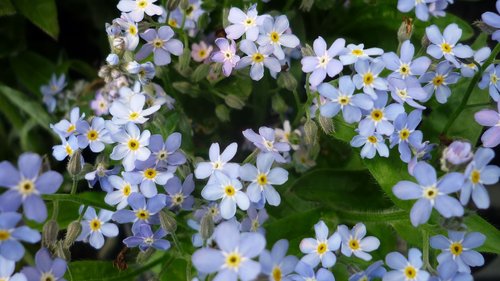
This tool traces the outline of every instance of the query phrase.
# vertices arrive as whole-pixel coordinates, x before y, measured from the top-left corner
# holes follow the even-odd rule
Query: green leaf
[[[104,281],[121,280],[125,281],[130,280],[130,281],[135,280],[134,275],[131,275],[132,270],[128,269],[128,270],[121,271],[117,268],[113,266],[112,262],[108,261],[76,261],[69,263],[68,268],[69,269],[66,273],[66,279],[76,281]]]
[[[12,15],[16,13],[16,11],[13,5],[12,4],[11,0],[0,0],[0,17],[10,15]]]
[[[48,83],[51,76],[56,70],[55,65],[49,60],[35,53],[27,51],[15,57],[10,60],[12,68],[16,77],[20,83],[36,96],[42,96],[40,90],[40,86]]]
[[[19,12],[54,39],[57,39],[59,34],[59,30],[57,10],[55,0],[15,0],[14,4]]]

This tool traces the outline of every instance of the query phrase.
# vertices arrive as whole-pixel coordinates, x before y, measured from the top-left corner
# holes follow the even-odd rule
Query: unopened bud
[[[176,231],[177,227],[177,223],[175,219],[170,211],[164,211],[166,210],[162,211],[161,211],[159,215],[160,220],[160,224],[162,228],[166,231],[170,233],[174,233]]]
[[[229,121],[230,117],[229,112],[230,114],[229,108],[223,104],[218,104],[215,109],[215,113],[217,117],[219,120],[224,122]]]
[[[82,229],[81,223],[77,221],[73,221],[68,225],[66,234],[63,245],[65,249],[69,249],[73,244],[76,240],[78,236],[79,236]]]
[[[191,59],[191,54],[189,49],[188,46],[185,46],[183,50],[183,52],[179,59],[178,69],[180,73],[181,74],[186,77],[191,74],[192,71],[189,66]]]
[[[193,88],[190,83],[182,81],[178,82],[174,82],[172,85],[174,88],[175,89],[184,94],[186,94],[192,91]]]
[[[306,43],[305,47],[303,47],[301,48],[301,52],[303,57],[310,56],[315,56],[314,52],[311,46],[307,44]]]
[[[113,39],[112,43],[112,47],[113,53],[120,53],[125,50],[126,42],[126,40],[122,37],[117,37]]]
[[[49,248],[56,243],[59,230],[58,222],[53,219],[49,219],[44,225],[42,231],[42,246],[48,248]]]
[[[137,256],[136,261],[138,264],[142,264],[146,262],[152,255],[155,251],[155,249],[151,247],[145,251],[141,251]]]
[[[495,32],[497,29],[488,25],[484,22],[480,20],[476,21],[472,24],[474,25],[480,29],[483,32],[487,34],[491,34]]]
[[[166,6],[169,11],[173,11],[174,10],[179,6],[180,0],[168,0],[167,4]]]
[[[214,223],[212,215],[211,215],[208,213],[203,216],[201,221],[200,224],[200,232],[201,236],[204,241],[208,240],[212,235],[214,231]]]
[[[118,64],[119,62],[119,57],[115,54],[112,53],[107,56],[106,61],[109,65],[114,66]]]
[[[297,81],[293,75],[289,72],[282,72],[279,76],[277,80],[277,83],[279,87],[284,88],[290,91],[294,91],[296,89],[297,85]]]
[[[305,124],[304,125],[305,137],[305,141],[306,143],[311,145],[315,143],[317,139],[317,133],[318,129],[316,123],[312,120],[307,120]]]
[[[208,64],[202,63],[195,69],[191,76],[191,78],[193,81],[194,82],[198,82],[206,78],[209,73],[210,69],[210,65]]]
[[[320,115],[318,119],[320,126],[325,133],[325,134],[329,135],[334,132],[334,125],[332,119]]]
[[[430,44],[431,43],[426,34],[425,33],[421,40],[422,49],[423,48],[425,48],[426,49]]]
[[[179,6],[182,10],[186,10],[188,9],[190,5],[189,0],[180,0],[180,2]]]
[[[55,257],[58,257],[63,259],[67,261],[71,259],[71,253],[68,248],[65,248],[62,240],[58,240],[56,243],[54,249],[53,247]]]
[[[225,103],[230,107],[236,109],[241,109],[243,108],[245,104],[243,100],[237,96],[235,95],[229,94],[231,95],[227,95],[224,99]]]
[[[101,78],[106,78],[110,76],[110,74],[111,68],[107,65],[105,65],[101,67],[98,72],[98,76]]]
[[[70,175],[74,177],[76,176],[81,172],[83,167],[83,163],[81,155],[81,151],[79,149],[75,151],[68,162],[67,166],[67,170]]]
[[[405,17],[400,27],[399,28],[397,33],[398,41],[401,43],[405,41],[410,39],[412,35],[413,31],[413,19],[411,18],[407,18]]]

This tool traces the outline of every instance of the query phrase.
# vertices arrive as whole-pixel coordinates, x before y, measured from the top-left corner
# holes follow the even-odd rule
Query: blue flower
[[[484,263],[484,258],[479,252],[472,250],[484,244],[486,237],[482,234],[478,232],[472,232],[467,234],[464,232],[448,231],[448,238],[442,235],[433,236],[430,240],[431,248],[443,250],[437,258],[440,264],[450,261],[454,262],[458,267],[458,272],[471,273],[470,267],[482,266]]]
[[[25,281],[27,280],[24,274],[22,273],[17,273],[13,275],[16,266],[15,265],[15,261],[10,260],[6,259],[0,255],[0,280],[11,281]]]
[[[128,204],[128,197],[132,194],[139,191],[138,184],[142,181],[138,178],[126,173],[122,173],[122,177],[114,175],[109,176],[108,180],[110,185],[116,190],[112,191],[112,190],[107,193],[104,199],[106,203],[113,206],[116,205],[117,210],[124,209]]]
[[[413,175],[418,182],[418,184],[408,181],[401,181],[393,187],[393,192],[398,199],[406,200],[419,199],[413,206],[410,213],[410,218],[413,225],[417,226],[428,221],[433,207],[442,215],[447,218],[455,216],[462,216],[464,213],[464,209],[458,200],[448,195],[448,194],[456,192],[460,189],[464,181],[463,175],[455,172],[447,174],[437,181],[436,171],[432,166],[425,162],[418,162],[413,169]]]
[[[92,120],[92,124],[90,127],[88,122],[83,120],[78,121],[76,125],[77,131],[80,135],[77,136],[78,143],[79,147],[83,149],[89,146],[92,152],[98,153],[104,150],[105,146],[105,143],[108,144],[113,142],[110,135],[105,127],[105,122],[103,118],[99,117],[94,117]]]
[[[68,156],[71,157],[74,153],[74,152],[78,150],[79,147],[77,138],[73,135],[71,135],[68,140],[61,136],[60,137],[62,143],[60,145],[56,145],[52,147],[53,152],[52,153],[53,156],[56,160],[61,161],[68,157]]]
[[[41,238],[41,236],[39,232],[26,226],[15,227],[21,221],[22,217],[20,214],[13,212],[2,212],[0,215],[0,257],[3,257],[9,260],[18,261],[24,256],[25,250],[23,246],[19,241],[23,241],[31,244],[39,242]]]
[[[232,40],[228,40],[224,38],[216,38],[215,43],[219,49],[219,50],[212,55],[211,60],[215,62],[222,63],[222,69],[223,73],[226,77],[230,75],[233,69],[241,58],[236,54],[236,43]]]
[[[369,60],[373,59],[369,56],[380,56],[385,52],[379,48],[372,48],[364,49],[364,44],[354,45],[356,44],[348,44],[344,50],[343,49],[341,53],[339,58],[343,65],[348,65],[356,63],[359,60]]]
[[[425,161],[429,161],[432,157],[431,153],[433,149],[437,146],[436,144],[432,144],[428,141],[425,141],[420,144],[412,149],[412,151],[414,155],[413,157],[408,164],[408,173],[413,176],[413,170],[416,165],[420,160]]]
[[[464,206],[468,203],[471,196],[474,203],[479,209],[485,209],[489,207],[490,203],[489,195],[484,186],[485,185],[492,185],[498,182],[500,175],[500,168],[495,165],[486,165],[494,159],[495,153],[491,148],[479,148],[475,154],[472,162],[467,167],[464,174],[465,176],[465,181],[460,194],[460,201]]]
[[[491,65],[489,66],[488,66],[483,75],[481,80],[478,84],[479,88],[484,89],[488,86],[489,93],[492,99],[497,102],[500,100],[500,65]]]
[[[46,248],[42,248],[35,254],[35,259],[36,267],[24,267],[21,272],[25,275],[28,281],[33,281],[48,280],[59,281],[57,280],[65,281],[64,277],[67,267],[66,261],[60,258],[56,258],[52,259],[51,255]]]
[[[267,16],[259,16],[256,8],[257,4],[253,4],[255,5],[250,6],[246,13],[238,8],[233,7],[229,10],[228,21],[232,24],[225,28],[226,38],[235,40],[241,38],[244,33],[247,40],[256,41],[258,37],[259,33],[259,27]]]
[[[371,62],[368,60],[358,60],[354,66],[356,73],[353,77],[353,81],[357,89],[363,88],[363,91],[375,100],[378,99],[375,90],[379,90],[384,91],[388,89],[387,81],[383,78],[379,77],[379,75],[382,71],[384,69],[385,65],[382,59],[375,59]]]
[[[195,184],[193,178],[193,174],[189,174],[185,179],[183,184],[180,180],[176,175],[165,183],[165,190],[167,193],[166,204],[168,208],[176,210],[192,210],[194,202],[194,198],[191,194],[195,188]]]
[[[457,73],[452,71],[453,67],[450,63],[446,61],[441,61],[437,66],[435,72],[430,72],[426,73],[420,77],[419,82],[428,84],[424,88],[428,95],[424,101],[429,100],[434,92],[436,93],[436,98],[438,102],[443,104],[447,102],[448,97],[451,95],[451,91],[448,85],[456,83],[461,76]]]
[[[104,236],[109,237],[116,237],[119,233],[118,227],[114,224],[109,222],[113,214],[113,212],[106,210],[100,210],[99,215],[97,215],[95,209],[89,206],[83,216],[84,220],[81,221],[82,229],[81,234],[77,237],[77,241],[89,241],[91,246],[97,249],[101,249],[104,244]]]
[[[374,133],[375,131],[379,134],[390,136],[394,132],[394,127],[391,121],[395,121],[396,117],[405,111],[403,106],[398,103],[394,103],[387,105],[388,98],[388,94],[385,92],[380,92],[377,99],[375,101],[373,107],[369,112],[365,112],[366,116],[359,124],[359,130],[361,134],[365,135],[369,135]]]
[[[285,163],[286,159],[279,152],[288,152],[290,149],[290,145],[285,142],[277,142],[275,139],[275,132],[273,129],[266,127],[259,127],[259,134],[255,133],[252,129],[248,129],[243,131],[243,135],[264,153],[271,153],[274,157],[275,161],[279,163]]]
[[[254,42],[246,39],[241,41],[239,46],[241,51],[243,51],[247,56],[241,58],[236,65],[236,69],[240,69],[245,67],[251,64],[250,72],[250,76],[253,80],[258,81],[263,77],[264,73],[264,67],[266,67],[272,72],[281,72],[281,65],[276,58],[271,56],[274,51],[274,47],[270,45],[261,46],[257,48]]]
[[[143,109],[146,102],[146,96],[142,94],[135,94],[130,97],[129,101],[125,103],[122,101],[117,100],[113,102],[109,110],[110,114],[113,116],[112,120],[115,124],[120,125],[124,125],[130,122],[138,124],[144,124],[149,118],[145,117],[154,113],[160,109],[160,105],[153,105],[147,109]]]
[[[386,263],[390,268],[395,270],[386,273],[383,277],[383,281],[393,281],[397,280],[414,281],[424,281],[428,280],[430,276],[428,272],[421,269],[423,265],[422,254],[419,250],[415,248],[410,248],[408,254],[408,259],[401,254],[397,252],[393,252],[389,253],[386,257]]]
[[[125,127],[112,135],[113,140],[119,143],[113,148],[110,158],[114,160],[119,160],[123,159],[122,161],[125,171],[132,171],[135,167],[135,161],[137,160],[144,161],[149,158],[151,151],[147,147],[149,144],[149,139],[151,134],[149,130],[145,130],[141,133],[138,127],[134,123],[128,122]]]
[[[220,199],[222,199],[220,203],[220,210],[222,218],[227,219],[234,217],[236,210],[236,204],[242,210],[247,210],[250,204],[248,196],[242,191],[242,184],[237,179],[231,178],[219,171],[215,171],[214,175],[214,179],[211,183],[209,182],[203,189],[201,193],[202,197],[207,200],[214,201]]]
[[[365,252],[370,252],[376,250],[380,245],[380,241],[377,237],[371,236],[365,237],[366,233],[366,227],[363,223],[358,223],[349,231],[348,227],[344,225],[339,225],[337,230],[342,239],[341,250],[342,254],[349,257],[353,254],[357,257],[366,261],[371,260],[372,256]]]
[[[129,62],[126,66],[126,70],[131,74],[137,74],[140,83],[144,85],[149,83],[155,76],[155,69],[154,64],[150,62],[145,62],[147,63],[140,64],[135,61],[131,61],[133,62]]]
[[[168,26],[161,26],[158,30],[152,29],[148,29],[143,33],[141,33],[140,37],[148,42],[142,46],[142,47],[136,55],[136,60],[142,60],[146,58],[153,52],[154,56],[154,63],[159,66],[168,65],[171,61],[171,54],[178,56],[182,55],[183,51],[183,44],[180,40],[171,38],[174,36],[174,31]]]
[[[391,90],[391,97],[398,103],[403,105],[406,103],[414,108],[421,109],[425,109],[425,107],[415,101],[422,101],[426,100],[428,95],[421,86],[421,85],[417,78],[413,77],[408,77],[404,80],[392,77],[388,79],[389,87],[390,92]]]
[[[182,142],[182,136],[179,132],[174,132],[167,137],[166,141],[164,141],[161,135],[157,134],[150,136],[149,146],[148,146],[151,151],[151,155],[150,158],[154,158],[158,167],[167,168],[174,168],[183,164],[186,162],[186,158],[184,154],[179,150]]]
[[[165,251],[170,248],[170,242],[164,239],[160,239],[167,235],[167,232],[163,228],[159,228],[154,234],[150,225],[146,224],[140,224],[136,225],[132,228],[133,236],[128,237],[123,240],[123,243],[129,248],[137,247],[138,246],[141,251],[145,251],[151,247],[160,250]]]
[[[236,178],[238,175],[239,164],[228,162],[235,156],[238,147],[237,143],[232,143],[226,147],[226,149],[220,154],[220,147],[218,143],[213,143],[210,147],[209,152],[209,156],[210,162],[202,162],[198,163],[195,169],[194,174],[197,179],[204,179],[208,177],[212,177],[215,171],[220,171],[232,178]]]
[[[257,43],[262,46],[267,45],[271,45],[274,49],[273,53],[279,61],[285,59],[285,54],[283,51],[282,46],[289,48],[293,48],[297,47],[300,43],[300,42],[296,35],[284,33],[289,29],[289,21],[285,15],[280,15],[273,20],[272,18],[266,17],[263,21],[261,28],[261,33],[257,39]]]
[[[298,260],[295,256],[290,255],[286,256],[289,246],[288,240],[282,239],[274,244],[271,251],[265,250],[260,255],[259,259],[262,269],[262,273],[267,276],[269,276],[269,281],[291,281],[291,277],[290,275],[294,270]]]
[[[320,268],[315,274],[314,269],[314,268],[305,262],[299,261],[296,266],[295,269],[296,274],[295,274],[291,276],[292,280],[297,281],[307,281],[311,280],[326,281],[336,281],[332,272],[324,268]]]
[[[395,121],[394,124],[395,129],[393,135],[391,135],[390,142],[391,142],[390,147],[392,148],[396,145],[398,145],[398,149],[400,153],[400,157],[403,162],[407,163],[411,160],[412,156],[411,147],[414,148],[418,147],[422,141],[423,135],[421,131],[415,129],[421,121],[422,117],[422,112],[419,110],[414,110],[409,114],[403,113],[398,116]]]
[[[320,112],[322,116],[329,118],[336,116],[340,110],[342,112],[344,120],[348,123],[359,122],[362,116],[361,109],[365,110],[369,110],[373,108],[373,101],[367,94],[359,94],[353,95],[355,88],[354,84],[349,76],[343,76],[339,78],[339,87],[338,89],[327,83],[320,84],[317,89],[321,96],[325,97],[326,101],[320,108]]]
[[[135,226],[135,224],[147,223],[150,224],[159,224],[159,219],[157,214],[165,207],[166,196],[162,194],[159,194],[147,200],[141,193],[132,193],[128,198],[128,202],[132,209],[132,210],[125,209],[117,211],[112,215],[112,219],[120,224],[133,222]]]
[[[173,177],[173,173],[165,169],[159,168],[155,165],[155,159],[150,159],[146,161],[136,161],[136,170],[131,172],[127,172],[123,173],[126,174],[137,179],[140,179],[140,185],[139,187],[140,191],[145,197],[150,198],[158,194],[157,185],[165,185],[169,179]]]
[[[481,19],[482,17],[483,22],[497,30],[492,34],[492,39],[500,42],[500,30],[497,29],[500,29],[500,1],[497,0],[496,5],[497,13],[490,12],[486,12],[482,14]]]
[[[372,264],[365,270],[361,272],[355,273],[354,275],[350,276],[349,281],[371,281],[377,278],[382,278],[386,272],[386,270],[383,266],[383,261],[377,261]]]
[[[126,13],[130,18],[136,22],[141,22],[144,17],[145,12],[148,16],[161,15],[163,10],[159,5],[152,4],[158,0],[120,0],[117,7],[120,11]]]
[[[213,220],[216,224],[220,222],[222,219],[220,212],[220,209],[218,203],[214,202],[210,202],[210,203],[203,205],[198,209],[194,211],[194,216],[199,222],[207,214],[211,216]]]
[[[280,195],[272,185],[280,185],[285,183],[288,179],[288,172],[282,168],[278,167],[271,169],[274,159],[272,154],[266,153],[268,154],[259,154],[256,161],[257,167],[256,167],[251,164],[246,164],[239,169],[239,175],[242,180],[251,182],[247,188],[247,194],[251,202],[258,202],[262,199],[270,205],[274,206],[278,206],[281,201]]]
[[[313,43],[313,49],[316,56],[306,56],[301,59],[302,71],[306,73],[311,73],[309,81],[312,87],[315,87],[325,80],[327,75],[332,78],[341,72],[343,68],[342,63],[338,59],[334,59],[343,51],[345,44],[345,40],[341,38],[335,40],[328,50],[326,42],[322,37],[318,37]]]
[[[415,8],[415,13],[417,17],[417,18],[423,21],[427,21],[429,17],[429,8],[427,5],[430,3],[432,3],[436,0],[423,0],[419,1],[411,0],[398,0],[397,9],[400,11],[405,13],[410,11]]]
[[[453,261],[445,261],[447,262],[440,263],[437,268],[438,274],[438,276],[429,278],[429,281],[472,281],[474,280],[471,274],[463,272],[459,272],[457,264]]]
[[[339,233],[335,232],[328,238],[329,231],[327,225],[322,221],[317,222],[314,226],[316,238],[307,238],[303,239],[300,243],[300,248],[301,252],[306,254],[306,256],[302,257],[301,261],[306,263],[315,268],[321,261],[322,266],[326,268],[334,266],[336,262],[336,255],[332,252],[339,249],[341,245],[341,237]]]
[[[385,63],[385,67],[390,70],[395,71],[389,76],[397,78],[405,79],[414,75],[423,75],[427,70],[431,64],[431,60],[427,57],[423,56],[417,58],[413,60],[415,50],[413,44],[411,44],[410,40],[407,40],[401,44],[401,56],[399,57],[393,52],[386,53],[382,55],[382,58]]]
[[[69,121],[65,119],[62,120],[54,125],[50,124],[51,129],[55,132],[62,137],[66,138],[77,133],[77,123],[82,120],[85,116],[85,112],[80,115],[80,111],[78,107],[76,107],[71,110],[70,115],[70,119]]]
[[[217,227],[214,234],[215,240],[220,250],[209,248],[203,248],[198,250],[193,254],[192,259],[193,264],[199,272],[208,274],[218,272],[214,280],[235,281],[239,278],[242,280],[253,280],[258,276],[261,270],[261,265],[252,259],[260,254],[264,250],[266,242],[264,237],[259,233],[240,233],[237,226],[232,222],[224,222]]]
[[[357,136],[353,137],[350,143],[352,147],[359,147],[363,146],[360,153],[361,157],[371,159],[375,156],[377,152],[382,157],[389,157],[389,150],[386,144],[384,139],[381,135],[376,133],[372,134],[364,134],[360,132]]]
[[[56,74],[52,74],[51,78],[48,84],[49,85],[42,85],[40,88],[40,92],[41,92],[43,96],[43,100],[47,107],[49,112],[54,112],[57,102],[55,95],[61,92],[67,84],[66,82],[66,78],[64,74],[62,74],[58,77],[57,78]]]
[[[454,64],[456,68],[460,67],[460,63],[457,60],[457,58],[469,58],[473,56],[473,52],[470,47],[462,44],[457,44],[461,37],[462,31],[457,24],[453,23],[447,26],[442,35],[439,29],[436,25],[432,25],[426,28],[426,35],[429,40],[432,44],[427,47],[427,53],[436,59],[440,59],[444,56],[446,60],[447,60]]]
[[[466,63],[462,63],[461,66],[461,73],[463,77],[473,77],[478,70],[478,68],[476,64],[482,65],[485,60],[489,57],[491,53],[491,49],[488,47],[483,47],[475,52],[473,58],[474,62]]]
[[[500,124],[500,100],[497,103],[497,110],[488,109],[484,109],[480,111],[475,113],[474,117],[476,122],[483,126],[492,127],[485,131],[481,137],[482,142],[484,147],[496,147],[500,142],[500,126],[497,125]]]
[[[262,225],[269,217],[266,210],[263,208],[259,210],[257,210],[254,205],[253,207],[252,205],[247,209],[247,214],[248,216],[243,219],[240,226],[241,231],[246,232],[258,232],[264,235],[265,234],[265,230],[262,226]]]
[[[63,177],[58,173],[54,171],[48,171],[40,174],[40,170],[42,165],[42,158],[38,155],[34,153],[23,153],[18,160],[18,170],[11,163],[6,161],[0,162],[0,186],[8,188],[0,197],[0,210],[5,211],[17,211],[22,203],[24,213],[27,218],[40,223],[44,221],[47,217],[47,211],[46,206],[41,196],[43,194],[51,194],[56,193],[63,181]]]
[[[114,166],[113,169],[107,169],[105,163],[101,162],[96,165],[96,170],[93,171],[85,174],[85,178],[88,182],[90,188],[93,188],[98,181],[99,185],[102,190],[106,192],[111,192],[113,189],[113,187],[108,180],[109,176],[118,174],[122,167],[118,166]]]

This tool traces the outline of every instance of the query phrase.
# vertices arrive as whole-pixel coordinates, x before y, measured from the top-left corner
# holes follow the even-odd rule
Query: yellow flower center
[[[255,63],[260,63],[264,61],[264,55],[263,55],[260,53],[254,53],[252,56],[252,61]]]
[[[498,81],[498,76],[495,74],[491,74],[490,77],[490,81],[492,84],[496,84]]]
[[[360,247],[359,240],[355,239],[350,239],[348,244],[350,249],[354,251],[358,250]]]
[[[271,42],[275,43],[279,42],[280,39],[280,35],[276,32],[274,31],[269,34],[269,35]]]
[[[213,169],[221,169],[223,165],[222,164],[220,161],[215,161],[217,162],[213,162],[212,167],[213,165]]]
[[[455,242],[450,245],[450,251],[454,256],[458,256],[462,253],[463,249],[463,248],[462,244],[458,242]]]
[[[325,253],[326,251],[327,253],[328,248],[327,244],[324,242],[322,242],[317,245],[317,250],[316,250],[319,255],[321,255]]]
[[[157,174],[157,171],[153,168],[149,168],[144,171],[144,177],[147,179],[151,180],[155,178]]]
[[[89,223],[90,229],[95,232],[96,231],[100,230],[101,226],[101,221],[97,218],[92,219]]]
[[[99,135],[97,131],[92,129],[87,132],[87,136],[88,140],[93,141],[95,141],[98,137]]]
[[[358,57],[363,55],[364,53],[365,52],[361,49],[353,49],[351,52],[351,54]]]
[[[140,116],[139,113],[135,112],[132,112],[131,114],[130,112],[129,119],[130,120],[132,121],[135,120]]]
[[[404,273],[407,279],[412,280],[416,278],[417,272],[417,271],[413,266],[409,265],[404,269]]]
[[[218,208],[215,206],[213,206],[209,208],[208,211],[211,215],[213,217],[217,216],[219,212]]]
[[[229,254],[226,257],[226,266],[229,268],[233,269],[237,269],[239,266],[242,260],[241,254],[237,253],[234,252]]]
[[[399,133],[399,136],[401,140],[406,140],[408,139],[410,135],[410,131],[406,128],[402,129]]]
[[[183,203],[184,199],[184,195],[182,193],[178,193],[176,194],[172,197],[172,201],[174,205],[181,205]]]
[[[158,38],[157,38],[153,40],[153,43],[152,43],[155,48],[159,48],[163,47],[164,43],[164,41]]]
[[[262,186],[267,184],[267,175],[265,174],[259,174],[257,178],[257,183]]]
[[[71,133],[71,132],[75,131],[76,127],[74,124],[72,124],[68,127],[67,132],[67,133]]]
[[[266,140],[264,141],[264,145],[265,145],[267,149],[272,150],[273,148],[273,142],[271,141]]]
[[[172,27],[178,27],[178,24],[176,20],[174,19],[169,19],[168,24],[169,25]]]
[[[158,152],[157,157],[158,160],[166,160],[168,156],[168,153],[164,150],[160,150],[162,151]]]
[[[448,54],[452,52],[452,46],[449,44],[445,42],[441,44],[441,49],[444,54]]]
[[[0,241],[4,241],[9,239],[11,235],[9,231],[8,230],[4,230],[0,229]]]
[[[443,84],[444,84],[444,80],[445,80],[443,75],[437,75],[433,78],[432,83],[433,83],[435,87],[437,87]]]
[[[382,111],[378,109],[374,109],[374,111],[373,109],[370,115],[372,119],[376,122],[381,121],[383,119],[384,115]]]
[[[128,29],[128,33],[135,36],[138,32],[137,27],[134,25],[130,25]]]
[[[128,197],[130,195],[131,191],[131,186],[128,184],[124,186],[122,190],[123,195],[126,197]]]
[[[99,108],[103,109],[107,106],[106,105],[105,103],[101,101],[98,106],[99,106]]]
[[[471,174],[470,178],[472,183],[474,184],[478,184],[480,181],[481,175],[479,170],[474,169],[471,173]]]
[[[244,25],[247,27],[251,27],[255,25],[255,20],[252,18],[248,18],[244,21]]]
[[[404,77],[409,75],[410,73],[410,68],[408,64],[401,64],[400,68],[399,69],[399,73]]]
[[[20,182],[17,187],[18,187],[19,192],[24,195],[29,195],[35,192],[36,191],[34,182],[30,180],[26,180],[26,179]]]
[[[252,219],[252,223],[251,230],[255,232],[256,231],[257,231],[260,225],[258,219],[254,219],[253,221]]]
[[[365,274],[363,277],[358,280],[360,281],[369,281],[367,276]]]
[[[66,154],[70,156],[72,155],[74,151],[73,150],[69,144],[66,144],[65,148]]]
[[[149,219],[150,216],[149,211],[143,209],[139,209],[136,213],[136,217],[141,220],[145,220]]]
[[[274,280],[275,281],[281,281],[282,279],[282,274],[281,270],[279,266],[275,266],[272,271],[272,276]]]
[[[467,67],[472,69],[476,69],[477,66],[473,63],[468,63],[470,64],[466,64]]]
[[[201,58],[205,58],[207,53],[204,49],[201,49],[198,53],[199,57]]]
[[[129,150],[135,151],[135,150],[139,149],[140,146],[138,140],[134,139],[130,139],[128,142],[128,146]]]
[[[434,199],[438,194],[438,190],[435,186],[432,186],[425,188],[423,192],[423,197],[424,197],[430,200]]]
[[[403,100],[407,98],[408,94],[406,89],[397,89],[396,92],[399,97],[403,99]]]
[[[326,68],[330,60],[330,56],[329,58],[327,54],[323,55],[325,56],[319,57],[318,58],[318,63],[319,63],[318,67],[322,68]]]
[[[377,138],[374,136],[369,136],[367,139],[367,141],[373,144],[376,144],[377,142]]]
[[[350,101],[350,98],[347,96],[340,96],[338,100],[339,104],[343,106],[348,105]]]
[[[41,281],[55,281],[56,279],[56,278],[51,271],[50,272],[46,272],[41,275],[40,280]]]
[[[145,9],[148,5],[147,1],[145,0],[141,0],[137,1],[137,6],[141,9]]]
[[[363,75],[363,83],[366,85],[370,85],[372,84],[374,80],[374,75],[370,72],[368,72]]]
[[[225,195],[230,197],[234,196],[236,192],[234,187],[231,185],[229,185],[224,188]]]

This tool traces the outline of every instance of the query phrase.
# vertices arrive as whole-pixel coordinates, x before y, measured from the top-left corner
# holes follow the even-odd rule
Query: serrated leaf
[[[58,40],[57,39],[59,35],[59,30],[57,8],[54,0],[15,0],[13,4],[16,6],[17,10],[33,23],[54,39]]]

